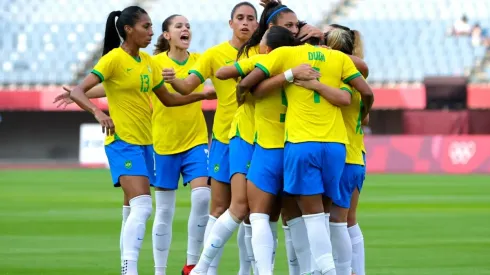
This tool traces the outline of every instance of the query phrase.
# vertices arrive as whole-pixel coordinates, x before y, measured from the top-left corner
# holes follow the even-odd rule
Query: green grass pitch
[[[386,175],[368,175],[362,195],[359,211],[359,221],[365,237],[368,274],[430,275],[437,274],[490,274],[490,176]],[[119,249],[122,191],[111,186],[109,172],[105,170],[11,171],[0,171],[0,275],[23,274],[77,275],[98,274],[119,274],[120,257]],[[190,199],[189,187],[178,190],[178,198],[173,231],[173,237],[167,274],[179,274],[186,258],[186,236]],[[238,252],[235,237],[226,245],[220,268],[220,274],[236,274],[238,270]],[[153,260],[151,250],[151,221],[149,221],[139,264],[140,274],[153,274]],[[282,233],[280,229],[280,239],[276,262],[276,274],[288,274]]]

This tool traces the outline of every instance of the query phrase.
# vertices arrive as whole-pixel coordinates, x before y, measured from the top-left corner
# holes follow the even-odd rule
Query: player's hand
[[[322,39],[322,38],[324,35],[322,31],[318,28],[307,24],[302,27],[301,28],[297,36],[303,42],[307,40],[312,37],[316,37]]]
[[[237,86],[236,91],[236,99],[239,107],[240,106],[245,102],[245,101],[247,94],[247,90],[244,90]]]
[[[162,74],[164,81],[168,83],[172,83],[176,78],[176,74],[174,69],[172,68],[167,68],[162,70]]]
[[[215,90],[210,90],[208,91],[204,91],[203,93],[205,97],[206,100],[213,100],[217,99],[217,95]]]
[[[281,4],[283,3],[279,0],[260,0],[260,5],[263,7],[265,7],[268,3],[273,2],[279,2],[277,3]]]
[[[295,81],[296,79],[301,80],[311,80],[319,78],[321,76],[319,72],[315,70],[308,64],[302,64],[292,69],[293,74]]]
[[[64,92],[55,97],[53,103],[58,103],[57,108],[60,108],[65,109],[67,105],[68,105],[75,102],[70,98],[71,89],[67,88],[68,87],[63,86]]]
[[[305,88],[305,89],[314,90],[316,89],[316,84],[317,86],[318,82],[317,80],[299,80],[295,79],[294,82],[295,85]]]
[[[115,131],[115,127],[113,122],[111,118],[105,113],[101,110],[100,109],[96,111],[95,110],[94,115],[95,117],[102,127],[102,132],[106,134],[107,136],[111,136],[114,135]]]

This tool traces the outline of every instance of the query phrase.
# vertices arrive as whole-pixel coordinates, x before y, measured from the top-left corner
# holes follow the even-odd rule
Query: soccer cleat
[[[181,274],[184,275],[190,275],[192,270],[194,269],[195,265],[185,265],[182,270]]]

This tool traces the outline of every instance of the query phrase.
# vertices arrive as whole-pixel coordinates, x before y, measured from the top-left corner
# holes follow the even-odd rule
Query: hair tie
[[[288,9],[288,7],[284,5],[285,6],[283,6],[272,13],[267,20],[266,22],[267,26],[273,18],[280,12],[286,9]]]

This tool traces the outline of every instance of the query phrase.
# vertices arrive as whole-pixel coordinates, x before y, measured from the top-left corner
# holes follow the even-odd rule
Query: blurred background
[[[297,15],[299,19],[321,28],[332,23],[341,24],[360,31],[363,37],[366,61],[370,70],[368,81],[375,91],[375,101],[369,126],[364,129],[366,136],[368,177],[360,204],[359,218],[365,231],[368,270],[373,274],[489,274],[490,182],[490,0],[283,0]],[[111,190],[103,145],[103,136],[94,118],[73,105],[62,111],[52,103],[54,96],[62,92],[61,86],[78,84],[101,56],[105,23],[108,13],[135,4],[146,8],[154,24],[154,41],[145,51],[151,53],[161,32],[161,24],[166,17],[175,13],[185,15],[190,21],[193,32],[191,51],[201,52],[232,37],[228,22],[231,9],[239,0],[0,0],[0,243],[7,251],[0,251],[0,274],[112,274],[117,270],[120,193]],[[186,221],[189,208],[188,190],[183,190],[177,211],[170,269],[176,275],[184,262]],[[232,243],[221,268],[223,272],[237,269],[236,245]],[[142,269],[151,274],[151,243],[148,237],[144,245]],[[216,103],[204,102],[203,109],[210,130]],[[276,267],[276,274],[287,274],[286,265],[281,262]],[[106,99],[93,101],[106,110]],[[262,9],[256,0],[251,0],[260,14]],[[285,259],[283,248],[277,255]]]

